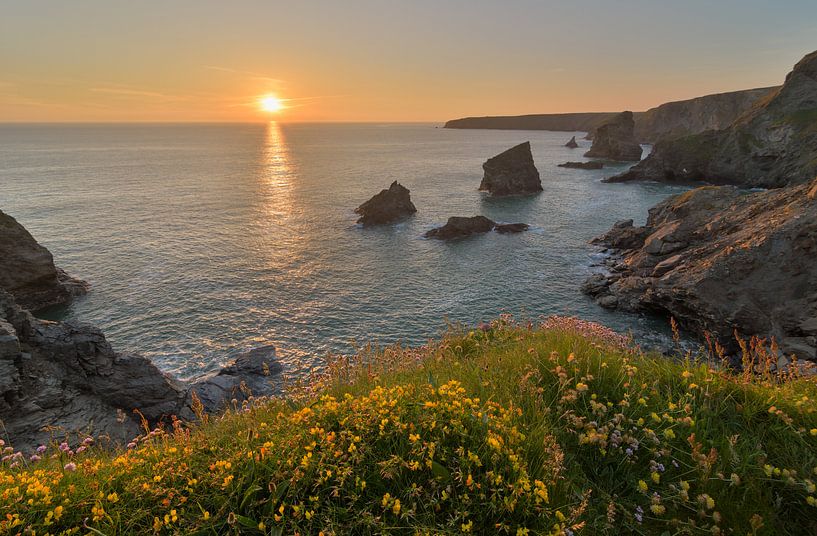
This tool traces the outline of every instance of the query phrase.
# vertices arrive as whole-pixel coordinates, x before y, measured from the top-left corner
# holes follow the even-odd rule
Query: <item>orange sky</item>
[[[289,121],[440,121],[461,116],[586,111],[642,110],[664,102],[710,93],[779,84],[795,62],[814,47],[817,30],[817,2],[787,2],[785,10],[774,2],[725,0],[717,3],[588,0],[580,3],[519,0],[512,2],[466,0],[400,2],[383,0],[281,2],[245,0],[229,2],[178,0],[173,2],[31,1],[5,4],[0,19],[0,121],[256,121],[270,119]],[[268,93],[283,99],[286,109],[276,114],[261,113],[258,99]]]

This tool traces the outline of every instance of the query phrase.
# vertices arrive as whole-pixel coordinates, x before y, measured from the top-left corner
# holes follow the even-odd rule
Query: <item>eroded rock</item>
[[[492,196],[524,195],[542,192],[542,187],[540,177],[533,160],[530,146],[530,142],[524,142],[491,158],[483,164],[484,176],[478,190],[489,192]]]

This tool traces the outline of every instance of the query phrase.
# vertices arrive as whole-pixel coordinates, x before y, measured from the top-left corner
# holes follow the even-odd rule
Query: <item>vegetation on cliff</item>
[[[439,341],[420,349],[389,348],[335,361],[311,389],[295,389],[286,400],[254,400],[192,426],[175,421],[167,430],[153,429],[120,451],[56,442],[29,458],[8,448],[0,468],[0,534],[437,534],[460,533],[509,534],[805,534],[817,530],[817,384],[807,379],[775,377],[769,370],[769,357],[760,343],[746,350],[745,374],[730,373],[718,366],[716,356],[685,357],[675,361],[643,354],[629,340],[598,325],[568,318],[551,318],[537,326],[516,324],[505,318],[470,332],[453,329]]]

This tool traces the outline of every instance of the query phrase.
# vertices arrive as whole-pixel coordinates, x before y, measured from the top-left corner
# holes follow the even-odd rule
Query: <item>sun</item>
[[[266,95],[261,97],[259,102],[261,110],[269,113],[273,113],[281,111],[284,107],[283,103],[281,99],[274,95]]]

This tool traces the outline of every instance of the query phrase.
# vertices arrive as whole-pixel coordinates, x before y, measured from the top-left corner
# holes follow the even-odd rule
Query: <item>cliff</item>
[[[675,138],[705,131],[725,128],[747,111],[761,98],[776,90],[778,86],[714,94],[690,99],[666,103],[635,115],[635,135],[639,140],[654,142],[664,138]]]
[[[592,132],[599,126],[616,115],[616,112],[592,112],[590,113],[537,114],[514,116],[474,117],[451,120],[446,122],[444,128],[455,129],[488,129],[511,130],[525,130],[578,131]]]
[[[85,293],[88,287],[86,283],[70,276],[55,266],[51,253],[37,242],[29,232],[12,217],[0,211],[0,288],[14,294],[18,302],[24,307],[35,311],[51,306],[65,304],[74,297]]]
[[[777,88],[760,88],[709,95],[675,102],[666,103],[643,112],[634,112],[636,138],[643,143],[653,143],[664,137],[676,137],[725,127],[750,109],[757,100]],[[473,117],[451,120],[445,123],[445,128],[464,129],[542,130],[561,131],[579,131],[592,132],[615,116],[617,112],[597,113],[538,114],[518,116]]]
[[[583,289],[605,307],[631,311],[656,311],[672,316],[683,325],[702,337],[707,333],[729,350],[737,351],[734,330],[744,337],[774,338],[783,352],[814,361],[817,357],[817,267],[813,260],[817,247],[817,182],[816,178],[812,183],[795,187],[748,194],[733,187],[704,187],[667,199],[651,209],[645,227],[633,227],[632,221],[622,222],[595,242],[614,253],[609,273],[594,275],[585,284]]]
[[[593,135],[593,141],[591,149],[584,154],[584,157],[609,159],[619,161],[640,161],[642,153],[642,148],[635,137],[634,132],[634,126],[633,113],[628,110],[617,115],[597,128]]]
[[[666,182],[682,182],[703,181],[715,184],[731,184],[749,187],[773,188],[810,181],[817,175],[817,52],[813,52],[802,59],[787,76],[784,84],[755,103],[753,107],[724,129],[712,130],[675,139],[665,139],[656,144],[651,154],[644,160],[626,172],[608,179],[608,183],[636,180],[654,180]]]

